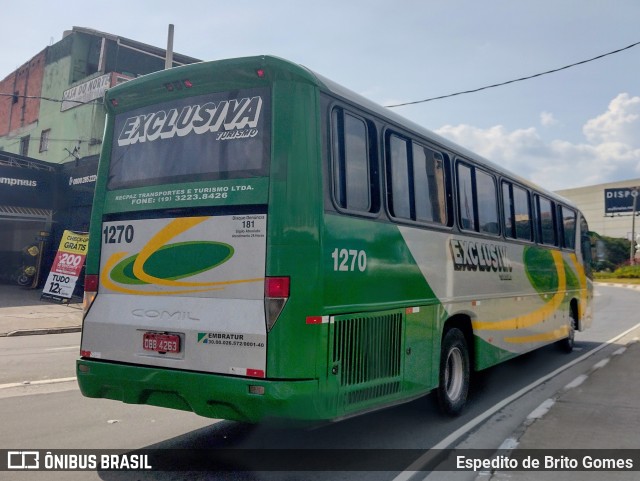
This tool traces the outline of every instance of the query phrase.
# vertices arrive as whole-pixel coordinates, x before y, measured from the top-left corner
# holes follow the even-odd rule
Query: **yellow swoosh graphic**
[[[563,326],[559,328],[552,331],[547,332],[528,336],[514,337],[505,337],[503,341],[514,343],[524,343],[533,342],[550,341],[562,339],[568,335],[569,330],[568,326]]]
[[[500,321],[472,321],[473,328],[477,330],[513,330],[520,328],[529,327],[540,323],[551,316],[560,306],[564,299],[566,287],[566,274],[564,268],[563,259],[561,253],[556,251],[552,251],[555,266],[558,276],[558,288],[551,300],[542,307],[526,315]]]
[[[166,291],[162,291],[158,292],[133,289],[123,287],[112,282],[109,275],[114,266],[128,254],[127,252],[119,252],[113,254],[106,262],[101,274],[100,279],[101,284],[111,290],[127,294],[142,295],[170,295],[199,292],[205,292],[215,290],[220,290],[223,288],[194,289],[190,290]]]
[[[133,265],[133,273],[138,279],[148,283],[153,284],[174,287],[192,287],[221,286],[242,283],[257,282],[264,281],[264,278],[259,278],[227,281],[209,282],[200,282],[178,281],[160,278],[150,275],[144,271],[144,264],[156,251],[165,245],[172,239],[182,233],[208,219],[210,217],[190,217],[188,218],[179,218],[175,219],[153,236],[146,245],[142,248]]]

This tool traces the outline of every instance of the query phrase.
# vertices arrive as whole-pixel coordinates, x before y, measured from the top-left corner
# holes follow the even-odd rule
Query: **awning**
[[[52,217],[53,211],[49,209],[32,208],[12,206],[4,205],[0,205],[0,220],[18,220],[41,221],[51,221]]]

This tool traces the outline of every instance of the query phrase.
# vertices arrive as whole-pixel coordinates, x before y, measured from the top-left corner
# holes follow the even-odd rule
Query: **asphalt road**
[[[126,405],[118,402],[82,398],[73,379],[80,334],[66,334],[9,338],[0,338],[0,424],[3,434],[0,441],[0,449],[130,449],[149,448],[204,449],[225,447],[249,449],[311,449],[321,455],[331,455],[331,450],[346,450],[358,457],[356,466],[376,461],[377,450],[425,450],[436,447],[496,448],[523,420],[532,409],[609,352],[617,348],[615,342],[603,347],[605,343],[638,323],[637,309],[639,292],[620,288],[598,287],[595,302],[596,319],[592,329],[576,335],[577,347],[573,353],[565,354],[555,346],[550,346],[488,370],[475,379],[470,404],[462,416],[452,419],[439,415],[431,395],[407,404],[322,427],[308,428],[261,425],[257,426],[200,418],[194,414],[151,407]],[[409,479],[412,473],[402,473],[407,466],[397,465],[388,471],[276,472],[246,473],[192,473],[189,479],[388,479]],[[103,472],[80,473],[60,472],[21,473],[12,479],[184,479],[184,473]],[[456,480],[474,479],[473,473],[460,473]]]

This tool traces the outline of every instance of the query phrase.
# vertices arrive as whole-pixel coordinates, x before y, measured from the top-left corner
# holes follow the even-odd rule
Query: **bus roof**
[[[192,77],[210,78],[215,73],[217,82],[227,80],[231,83],[238,78],[233,76],[239,72],[246,74],[247,69],[265,68],[267,78],[273,81],[284,80],[296,80],[316,85],[319,89],[368,111],[378,117],[397,125],[410,132],[427,139],[444,149],[485,166],[498,173],[564,204],[577,208],[572,202],[544,188],[445,138],[341,85],[306,67],[275,56],[261,55],[256,56],[201,62],[152,73],[119,85],[108,90],[105,97],[105,106],[111,112],[120,109],[114,108],[110,100],[116,97],[128,96],[132,91],[150,93],[159,88],[164,90],[166,82],[175,80],[176,73],[180,72]]]

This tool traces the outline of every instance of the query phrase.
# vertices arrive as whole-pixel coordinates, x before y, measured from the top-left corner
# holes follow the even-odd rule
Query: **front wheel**
[[[470,383],[470,367],[469,354],[466,339],[461,330],[457,328],[451,328],[445,332],[442,342],[440,363],[439,380],[439,385],[437,391],[438,402],[441,410],[443,413],[454,416],[460,414],[466,402]]]

